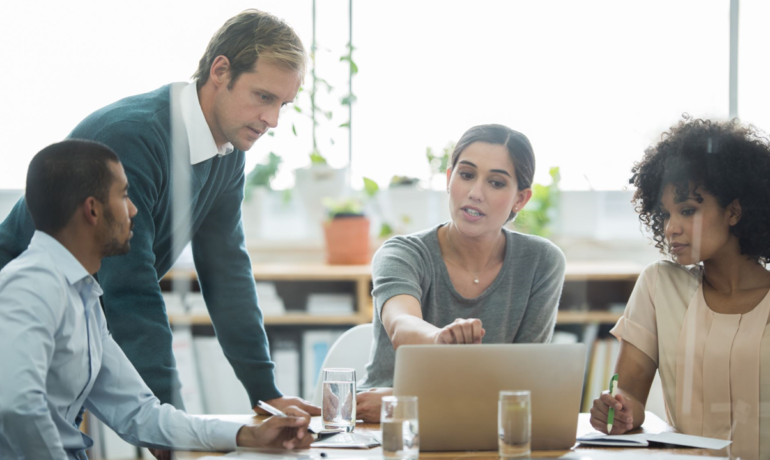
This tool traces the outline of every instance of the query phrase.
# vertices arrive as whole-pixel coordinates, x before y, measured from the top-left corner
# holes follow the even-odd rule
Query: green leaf
[[[352,75],[356,75],[358,72],[358,67],[354,61],[350,60],[350,71]]]
[[[282,193],[282,201],[283,205],[288,206],[292,199],[292,189],[284,189]]]
[[[277,173],[279,166],[282,162],[282,158],[271,151],[268,156],[267,163],[262,163],[255,165],[254,169],[248,174],[246,180],[248,188],[260,186],[270,188],[270,183]]]
[[[345,96],[339,101],[344,105],[351,105],[357,101],[357,97],[353,94],[349,94]]]
[[[327,164],[327,160],[325,158],[321,153],[316,150],[312,152],[311,152],[310,156],[311,164]]]
[[[351,124],[349,120],[348,122],[343,123],[338,126],[341,128],[350,128]]]
[[[295,136],[297,136],[297,133],[295,124],[292,124],[292,131]]]
[[[386,238],[390,236],[394,233],[392,227],[387,223],[382,223],[380,229],[380,231],[378,237],[381,238]]]
[[[333,116],[333,112],[332,111],[328,111],[324,113],[325,117],[329,120],[331,120],[332,116]]]
[[[268,136],[274,137],[275,136],[275,132],[271,131],[269,131],[267,132]]]
[[[367,196],[372,197],[376,195],[379,190],[379,187],[377,183],[371,179],[365,177],[363,178],[364,184],[364,190]]]
[[[302,111],[301,107],[294,105],[294,110],[298,113],[302,113]]]

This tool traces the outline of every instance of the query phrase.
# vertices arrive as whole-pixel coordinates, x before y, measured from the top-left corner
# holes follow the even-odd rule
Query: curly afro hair
[[[677,201],[685,201],[691,193],[699,201],[703,200],[697,190],[703,190],[714,196],[721,207],[725,207],[737,199],[742,207],[742,218],[730,231],[739,238],[741,253],[765,265],[770,259],[770,146],[766,135],[752,126],[743,126],[738,121],[720,122],[691,118],[686,114],[681,121],[661,136],[661,141],[646,150],[642,160],[633,167],[630,183],[637,188],[632,201],[643,227],[650,232],[657,248],[664,254],[668,254],[668,248],[665,242],[663,216],[659,208],[661,195],[665,186],[673,184]]]

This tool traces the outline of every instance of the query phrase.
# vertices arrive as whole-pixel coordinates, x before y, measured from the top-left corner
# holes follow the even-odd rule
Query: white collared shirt
[[[181,113],[182,119],[187,136],[187,140],[189,148],[191,166],[207,160],[215,156],[224,156],[232,152],[234,148],[231,143],[226,143],[220,148],[217,147],[209,126],[202,111],[199,100],[197,90],[197,83],[194,81],[186,84],[179,93],[180,97],[178,98],[180,106],[179,111],[172,111],[172,113]]]
[[[161,405],[109,333],[99,300],[102,290],[96,281],[70,252],[55,239],[45,233],[36,231],[27,250],[0,271],[0,418],[0,458],[55,459],[86,459],[85,450],[93,445],[93,441],[77,429],[76,420],[83,409],[87,409],[130,443],[146,447],[166,449],[235,450],[236,436],[242,424],[211,419],[205,420],[189,416],[167,404]]]

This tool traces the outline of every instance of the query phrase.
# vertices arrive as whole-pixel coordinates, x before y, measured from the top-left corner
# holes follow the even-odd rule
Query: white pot
[[[448,195],[446,191],[426,190],[411,186],[393,187],[381,191],[378,195],[383,213],[391,224],[396,234],[408,234],[423,230],[449,220]]]
[[[292,193],[291,199],[287,201],[284,191],[269,190],[263,187],[258,187],[253,190],[249,199],[244,200],[242,207],[242,217],[247,247],[257,247],[266,241],[294,241],[307,239],[307,223],[302,206]]]
[[[253,245],[262,238],[263,209],[269,190],[265,187],[254,187],[251,191],[250,196],[244,199],[242,206],[242,219],[247,247]]]
[[[347,176],[348,172],[347,168],[338,169],[332,168],[327,165],[314,165],[307,168],[295,169],[295,189],[308,217],[308,233],[312,239],[321,239],[322,233],[322,224],[326,217],[326,211],[323,205],[323,199],[327,197],[338,199],[344,196],[348,188]]]

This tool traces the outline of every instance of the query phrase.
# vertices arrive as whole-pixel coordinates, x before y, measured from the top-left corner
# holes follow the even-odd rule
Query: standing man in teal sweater
[[[294,397],[284,397],[275,385],[274,372],[242,227],[241,210],[244,188],[245,152],[271,128],[276,127],[280,108],[294,100],[305,73],[306,52],[297,34],[281,20],[258,10],[247,10],[227,21],[211,40],[191,83],[174,83],[145,94],[125,98],[92,113],[73,130],[69,137],[97,141],[111,147],[118,155],[131,185],[130,197],[138,209],[131,252],[126,257],[105,259],[98,273],[104,309],[112,335],[160,401],[183,408],[172,350],[172,335],[159,285],[186,243],[191,241],[200,286],[221,346],[255,407],[259,399],[281,409],[293,404],[312,414],[320,414],[320,409]],[[0,269],[28,248],[35,227],[22,197],[0,228]],[[176,226],[172,218],[173,191],[182,173],[189,184],[189,195],[175,211],[182,213],[190,227]]]

